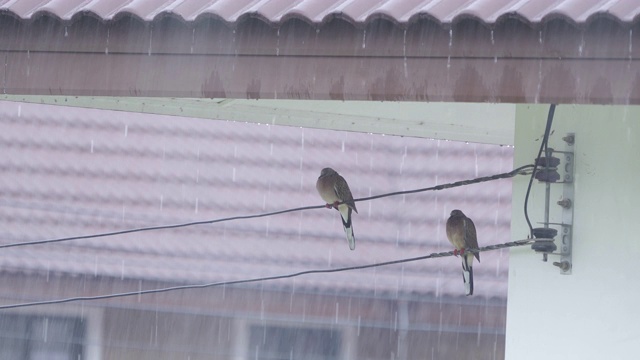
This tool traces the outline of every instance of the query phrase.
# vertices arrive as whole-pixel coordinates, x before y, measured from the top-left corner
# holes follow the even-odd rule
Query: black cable
[[[556,105],[551,103],[549,110],[545,130],[538,154],[535,159],[536,164],[542,153],[543,149],[546,149],[551,127],[553,120]],[[526,193],[525,197],[524,206],[524,213],[530,232],[530,238],[534,238],[532,225],[528,215],[528,203],[530,192],[537,168],[537,166],[534,166],[529,182]]]
[[[392,196],[408,194],[429,191],[437,191],[450,188],[468,185],[478,183],[513,177],[519,174],[524,174],[524,170],[536,167],[533,165],[525,165],[508,172],[489,176],[466,180],[424,188],[412,190],[402,191],[384,194],[363,198],[356,199],[353,201],[365,201],[377,199]]]
[[[309,270],[288,274],[273,276],[240,280],[219,282],[203,284],[183,285],[164,288],[144,290],[95,296],[84,296],[61,299],[40,301],[5,305],[0,305],[0,310],[26,307],[44,305],[56,304],[80,301],[89,301],[148,294],[166,292],[189,289],[195,289],[224,286],[291,278],[311,274],[332,273],[364,269],[410,262],[434,258],[446,257],[455,255],[452,250],[447,252],[433,253],[428,255],[363,265],[359,265],[332,269],[313,270]],[[516,241],[482,247],[478,249],[465,249],[465,252],[470,252],[475,253],[531,244],[533,239],[525,239]]]
[[[208,220],[169,225],[163,225],[131,229],[88,235],[61,238],[55,239],[41,240],[26,242],[4,244],[0,245],[0,249],[5,248],[53,243],[93,238],[106,237],[131,233],[158,230],[169,229],[192,226],[197,225],[210,224],[227,221],[264,217],[290,212],[314,209],[325,208],[324,204],[317,206],[309,206],[290,209],[266,213],[252,215],[238,216]]]
[[[325,208],[325,204],[324,205],[309,206],[283,210],[266,213],[252,215],[238,216],[178,224],[168,225],[163,225],[131,229],[103,233],[61,238],[16,243],[0,244],[0,249],[14,247],[55,243],[77,240],[112,236],[138,232],[178,228],[199,225],[210,224],[228,221],[246,219],[265,217],[291,212],[315,209]],[[512,177],[521,174],[528,168],[534,168],[534,165],[524,165],[509,172],[483,177],[430,187],[426,188],[389,193],[364,198],[354,199],[355,202],[372,200],[385,197],[429,191],[434,191],[477,183]]]

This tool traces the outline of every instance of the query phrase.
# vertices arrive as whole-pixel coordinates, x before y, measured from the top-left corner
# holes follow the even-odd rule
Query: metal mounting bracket
[[[568,275],[572,274],[572,249],[573,227],[574,190],[575,188],[574,184],[575,154],[575,133],[568,133],[563,139],[565,143],[565,149],[561,152],[564,157],[562,163],[564,164],[563,189],[562,199],[556,203],[562,207],[560,239],[559,249],[560,261],[552,263],[559,267],[561,274]]]
[[[542,228],[534,228],[532,232],[536,239],[532,246],[533,250],[543,255],[543,262],[547,261],[549,255],[559,256],[560,260],[552,264],[558,267],[562,275],[571,275],[573,266],[572,260],[573,216],[574,199],[575,137],[575,133],[568,133],[563,139],[565,143],[564,151],[548,148],[545,154],[545,158],[536,159],[536,164],[543,165],[542,169],[544,176],[537,178],[545,184],[544,222]],[[550,222],[551,211],[550,204],[551,188],[553,184],[562,186],[562,198],[556,203],[561,207],[560,222]],[[560,243],[556,244],[555,237],[560,234]],[[559,226],[560,230],[550,227],[550,225]],[[554,217],[558,216],[555,211]],[[552,154],[560,157],[551,156]]]

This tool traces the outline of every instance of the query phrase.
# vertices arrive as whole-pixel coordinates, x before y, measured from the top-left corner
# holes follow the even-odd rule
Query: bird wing
[[[465,243],[467,248],[478,249],[477,235],[475,226],[473,222],[470,218],[467,217],[464,219],[465,223]],[[475,253],[474,255],[480,262],[479,253]]]
[[[337,197],[344,203],[354,210],[356,213],[358,212],[354,201],[353,202],[353,197],[348,185],[346,181],[342,176],[338,175],[334,185],[334,189]]]

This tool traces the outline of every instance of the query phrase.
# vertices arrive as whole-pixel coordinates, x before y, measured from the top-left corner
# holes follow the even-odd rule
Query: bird
[[[474,256],[480,261],[479,253],[467,252],[465,254],[465,249],[478,249],[476,229],[473,221],[464,214],[461,210],[456,209],[451,212],[446,224],[446,231],[447,237],[454,247],[454,256],[460,254],[462,258],[463,279],[465,286],[465,292],[467,296],[472,295],[474,287],[473,284],[473,274],[472,265]]]
[[[355,250],[355,238],[352,223],[352,211],[358,212],[351,192],[345,179],[331,168],[323,168],[316,184],[316,188],[321,197],[326,203],[326,208],[334,208],[340,212],[342,222],[350,250]]]

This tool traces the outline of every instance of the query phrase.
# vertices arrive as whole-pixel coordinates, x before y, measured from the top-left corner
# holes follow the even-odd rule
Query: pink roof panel
[[[314,184],[322,168],[330,165],[343,174],[356,198],[396,191],[414,189],[509,171],[513,161],[513,148],[426,139],[233,122],[46,105],[0,102],[0,144],[5,154],[0,160],[2,198],[0,202],[0,243],[11,243],[262,213],[322,203]],[[442,191],[392,197],[358,203],[359,213],[353,216],[357,250],[349,251],[337,212],[325,208],[267,217],[43,245],[6,248],[0,257],[0,272],[55,273],[198,283],[243,279],[308,270],[351,266],[418,256],[452,250],[443,227],[450,211],[458,207],[475,220],[481,246],[510,241],[511,181],[507,179]],[[296,288],[328,287],[352,292],[365,291],[444,294],[463,297],[459,258],[450,257],[336,274],[312,275],[294,279]],[[507,292],[508,250],[482,253],[482,262],[474,267],[477,296],[505,298]]]
[[[600,15],[614,18],[623,23],[630,23],[636,20],[640,12],[640,2],[633,0],[618,0],[614,1],[594,0],[539,0],[535,1],[515,0],[386,0],[231,0],[24,0],[0,0],[0,11],[12,14],[23,19],[30,19],[40,14],[47,13],[64,20],[70,20],[78,14],[92,13],[105,21],[113,20],[117,16],[128,14],[134,15],[145,21],[152,21],[158,16],[174,14],[186,21],[193,21],[202,16],[210,16],[221,19],[228,23],[234,23],[244,17],[258,17],[270,23],[279,23],[291,17],[298,17],[315,24],[320,24],[330,18],[338,16],[359,24],[380,17],[388,18],[398,23],[407,23],[418,17],[428,17],[445,24],[454,22],[460,19],[472,17],[491,25],[506,16],[518,16],[532,23],[539,23],[547,19],[562,17],[575,23],[584,23],[594,16]]]

